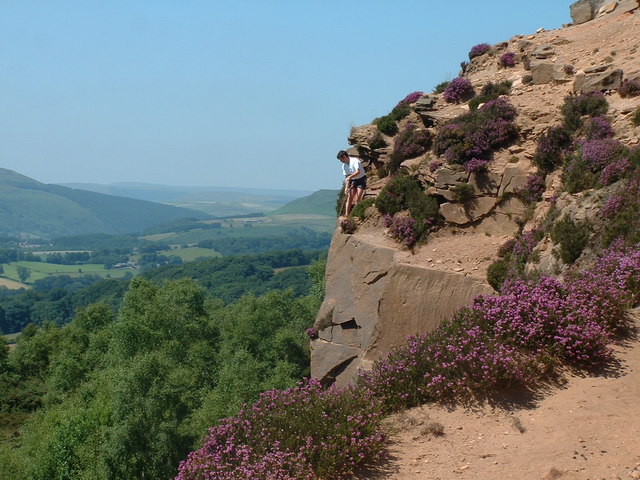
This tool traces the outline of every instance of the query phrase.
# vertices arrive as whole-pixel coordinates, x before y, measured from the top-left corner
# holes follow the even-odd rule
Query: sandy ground
[[[392,438],[389,460],[378,469],[359,476],[358,480],[446,480],[451,479],[472,480],[550,480],[555,479],[576,480],[625,479],[640,478],[640,343],[637,332],[640,325],[640,309],[636,309],[633,314],[636,331],[630,338],[614,346],[617,359],[603,371],[590,374],[567,373],[561,386],[550,387],[534,396],[503,398],[499,405],[453,406],[428,405],[396,415],[389,420],[395,432]]]

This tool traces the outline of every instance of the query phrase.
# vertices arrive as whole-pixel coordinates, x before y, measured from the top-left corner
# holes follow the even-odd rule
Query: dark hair
[[[337,155],[337,159],[339,159],[341,160],[344,155],[349,156],[347,152],[343,150],[340,150]]]

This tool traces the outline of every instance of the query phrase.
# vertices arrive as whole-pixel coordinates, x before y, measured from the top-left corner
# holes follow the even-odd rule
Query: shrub
[[[606,246],[610,245],[613,241],[618,239],[623,241],[628,244],[634,244],[640,241],[640,217],[637,212],[640,211],[640,182],[636,171],[633,177],[630,178],[623,187],[612,193],[601,208],[600,214],[605,220],[601,236],[601,243]]]
[[[437,154],[442,155],[451,163],[458,164],[465,164],[472,159],[488,159],[496,148],[503,146],[517,137],[518,133],[514,121],[517,113],[514,107],[504,98],[498,98],[488,102],[477,110],[462,115],[451,120],[442,126],[437,132],[434,143],[434,147]]]
[[[350,213],[351,216],[357,217],[361,220],[364,220],[366,217],[366,210],[375,204],[375,198],[365,198],[356,204],[352,209]]]
[[[572,137],[570,131],[563,126],[555,126],[549,128],[541,135],[532,161],[537,167],[546,172],[550,172],[554,170],[563,163],[564,158],[572,144]]]
[[[437,224],[439,220],[439,204],[435,198],[424,193],[420,183],[416,178],[405,175],[399,175],[390,181],[381,191],[376,200],[375,204],[381,214],[386,215],[392,218],[398,213],[403,210],[408,210],[412,218],[415,222],[413,229],[417,241],[433,226]]]
[[[512,252],[515,245],[517,241],[515,238],[510,238],[504,243],[499,247],[497,254],[500,258],[504,258],[505,257]]]
[[[608,119],[604,116],[596,116],[589,119],[585,127],[585,134],[588,139],[603,139],[610,138],[614,136],[614,131]]]
[[[234,480],[238,479],[269,480],[310,480],[320,478],[336,478],[350,472],[358,465],[374,460],[382,451],[385,439],[380,427],[381,415],[378,401],[365,392],[353,388],[324,390],[318,381],[309,380],[295,388],[282,391],[269,391],[261,394],[260,400],[251,406],[247,406],[232,418],[222,420],[220,424],[210,430],[201,449],[190,454],[187,460],[181,463],[176,480],[195,480],[205,478],[212,480]]]
[[[454,199],[459,202],[465,202],[472,199],[475,195],[475,191],[472,185],[465,182],[461,182],[450,188],[450,190],[453,194]]]
[[[390,115],[385,115],[374,120],[373,123],[378,129],[382,133],[386,135],[391,136],[395,135],[398,131],[398,127],[395,119]]]
[[[475,172],[475,173],[479,172],[486,171],[489,161],[485,159],[472,158],[472,159],[465,163],[464,167],[466,171],[471,173]]]
[[[410,104],[414,103],[421,98],[424,94],[424,93],[420,91],[416,91],[407,95],[401,102],[402,103]]]
[[[631,168],[631,165],[628,159],[623,157],[616,160],[611,163],[604,168],[601,173],[599,179],[601,185],[606,186],[611,184],[623,178],[626,174]]]
[[[487,281],[496,291],[500,291],[502,285],[507,277],[509,271],[509,267],[510,255],[504,256],[504,258],[497,260],[490,265],[487,270]]]
[[[402,161],[410,158],[414,158],[425,153],[431,145],[432,139],[430,132],[426,128],[422,128],[413,123],[408,123],[395,139],[394,144],[394,152],[389,167],[392,173],[398,169]]]
[[[583,124],[582,116],[588,116],[592,117],[606,114],[608,110],[608,104],[606,99],[601,92],[592,92],[578,95],[579,96],[570,95],[565,98],[561,111],[564,119],[564,126],[570,131],[577,131]]]
[[[515,53],[511,52],[506,52],[500,56],[499,61],[500,66],[501,66],[505,68],[514,67],[515,65]]]
[[[565,66],[564,64],[563,70],[566,75],[573,75],[575,71],[575,69],[573,65],[567,64]]]
[[[533,83],[533,76],[530,74],[528,74],[523,76],[522,81],[524,85],[532,85]]]
[[[488,84],[484,85],[479,95],[473,98],[469,102],[469,106],[470,110],[476,110],[480,104],[486,103],[491,100],[495,99],[502,95],[509,95],[512,84],[512,81],[504,81],[496,84],[489,82]]]
[[[416,222],[413,218],[409,217],[396,216],[392,217],[388,215],[383,216],[384,226],[389,229],[389,235],[393,238],[401,242],[409,248],[413,246],[417,239]]]
[[[624,98],[629,97],[634,97],[640,95],[640,82],[635,81],[627,79],[624,79],[618,91],[619,95]]]
[[[357,229],[357,225],[354,219],[350,216],[349,217],[342,219],[340,223],[341,231],[342,233],[347,234],[354,234]]]
[[[469,80],[462,77],[457,77],[450,82],[444,91],[443,96],[446,102],[451,103],[458,103],[462,101],[466,101],[474,95],[474,90]]]
[[[393,120],[397,122],[401,120],[409,115],[411,111],[409,104],[404,102],[400,102],[394,107],[389,115]]]
[[[631,117],[631,121],[634,126],[640,126],[640,107],[638,107],[634,112]]]
[[[570,193],[575,193],[596,187],[599,178],[597,174],[593,172],[589,165],[578,155],[571,157],[571,158],[565,167],[562,173],[562,180],[566,191]]]
[[[443,81],[435,86],[433,92],[433,93],[438,94],[443,93],[449,85],[450,81]]]
[[[387,147],[387,143],[386,142],[383,138],[380,132],[381,131],[376,131],[368,140],[369,147],[374,150],[383,148]]]
[[[566,264],[573,264],[579,258],[587,244],[589,237],[589,229],[587,224],[583,222],[576,223],[568,216],[566,216],[555,223],[551,231],[551,237],[554,243],[559,244],[559,254],[562,261]]]
[[[474,45],[471,49],[468,54],[470,60],[478,56],[482,55],[486,53],[491,49],[491,45],[490,45],[486,43],[482,43],[480,44]]]
[[[441,161],[437,160],[433,160],[429,163],[428,167],[430,172],[433,173],[439,168],[441,167],[443,163]]]
[[[579,142],[581,159],[594,171],[602,170],[606,166],[625,154],[625,148],[623,144],[617,140],[610,138],[586,140]]]
[[[545,178],[541,175],[529,175],[524,188],[516,192],[522,200],[531,203],[540,201],[542,199],[542,195],[546,189]]]

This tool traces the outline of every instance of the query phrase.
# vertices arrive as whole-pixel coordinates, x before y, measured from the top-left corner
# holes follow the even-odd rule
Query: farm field
[[[141,237],[146,240],[160,242],[170,245],[192,245],[204,240],[226,238],[261,238],[286,235],[295,230],[305,227],[317,232],[332,232],[335,227],[335,218],[316,214],[285,214],[263,217],[217,220],[215,221],[221,223],[221,228],[211,229],[195,229],[184,232],[179,232],[155,234]]]
[[[135,270],[128,269],[124,270],[108,270],[101,264],[65,265],[42,262],[20,261],[2,265],[4,270],[1,280],[8,280],[18,284],[22,287],[28,288],[28,286],[22,283],[18,274],[18,267],[22,266],[29,269],[30,275],[27,280],[29,283],[53,275],[59,275],[80,276],[88,274],[98,275],[104,278],[119,278],[124,276],[128,273],[135,273]]]

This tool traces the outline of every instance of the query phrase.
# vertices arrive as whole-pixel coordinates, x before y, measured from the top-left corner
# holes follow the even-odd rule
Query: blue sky
[[[505,41],[517,34],[532,34],[537,28],[554,29],[569,21],[569,3],[556,0],[521,2],[347,0],[198,1],[194,0],[46,0],[0,0],[0,165],[45,183],[92,183],[135,182],[188,186],[221,186],[305,190],[341,187],[341,173],[335,153],[346,146],[349,129],[385,114],[408,93],[418,90],[429,92],[440,82],[454,78],[473,44]]]

